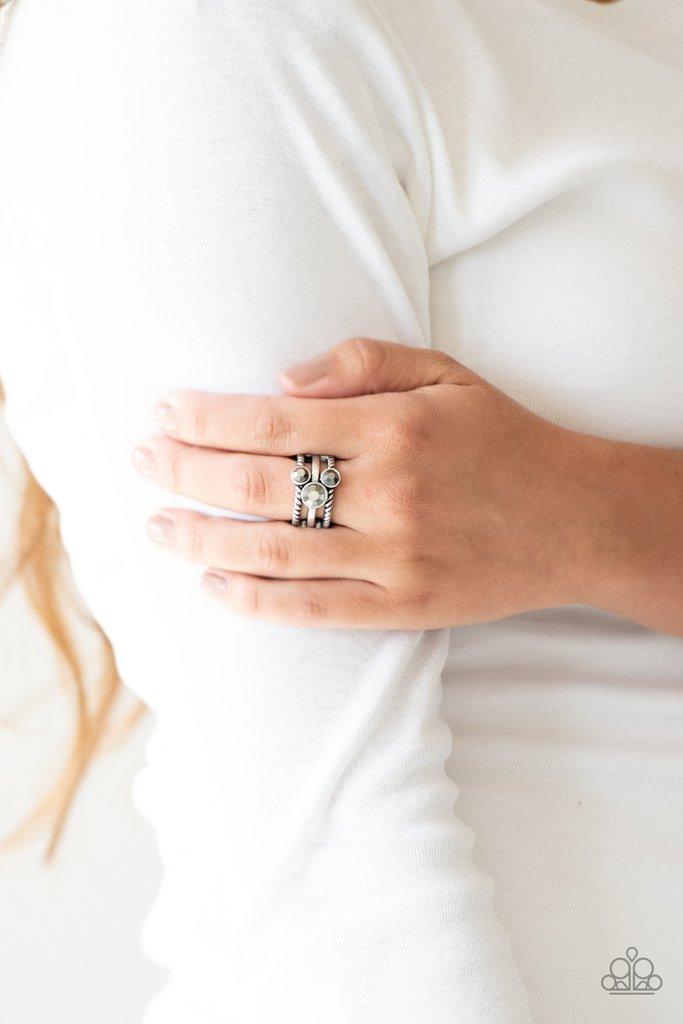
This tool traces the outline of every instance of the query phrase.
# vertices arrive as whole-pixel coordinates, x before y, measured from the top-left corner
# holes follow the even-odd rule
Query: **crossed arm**
[[[174,391],[157,406],[156,421],[161,430],[135,451],[134,464],[167,489],[215,506],[268,517],[268,522],[244,522],[171,507],[162,508],[148,523],[149,536],[178,556],[209,566],[202,585],[234,611],[282,623],[339,627],[426,629],[492,620],[530,609],[580,603],[597,606],[658,630],[683,636],[683,452],[605,440],[561,428],[534,414],[443,353],[355,337],[281,376],[285,397],[234,396],[194,391]],[[289,524],[292,490],[289,475],[292,454],[315,450],[337,454],[343,482],[335,496],[335,530],[293,530]]]

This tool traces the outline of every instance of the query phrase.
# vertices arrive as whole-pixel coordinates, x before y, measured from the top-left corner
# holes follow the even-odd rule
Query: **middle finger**
[[[165,435],[155,435],[147,438],[133,454],[133,462],[140,471],[154,480],[163,489],[222,509],[284,520],[291,519],[294,490],[289,474],[296,464],[292,459],[276,456],[261,456],[202,448],[176,441]],[[350,497],[359,471],[350,461],[338,462],[342,481],[334,494],[334,523],[351,527],[360,526],[359,510],[354,510]]]

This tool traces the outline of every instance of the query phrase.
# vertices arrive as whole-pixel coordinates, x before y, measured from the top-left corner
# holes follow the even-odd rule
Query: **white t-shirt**
[[[158,716],[135,799],[156,830],[166,875],[143,934],[146,950],[172,973],[144,1024],[621,1024],[627,1020],[680,1024],[683,979],[682,642],[583,607],[530,613],[479,626],[422,633],[288,629],[233,616],[198,590],[199,568],[159,553],[144,536],[145,517],[173,499],[131,469],[129,451],[148,429],[151,406],[169,387],[268,392],[284,367],[355,334],[433,346],[451,353],[529,407],[562,425],[617,439],[683,447],[683,7],[679,0],[624,0],[604,7],[584,0],[170,0],[15,0],[0,61],[0,373],[6,387],[8,424],[33,471],[60,508],[63,534],[81,594],[113,642],[122,676]],[[615,999],[600,980],[629,946],[653,962],[662,990]]]

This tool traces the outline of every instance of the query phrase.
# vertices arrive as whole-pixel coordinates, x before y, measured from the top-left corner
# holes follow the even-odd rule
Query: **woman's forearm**
[[[683,451],[602,439],[566,431],[567,466],[573,490],[572,503],[567,512],[577,523],[576,545],[568,564],[568,571],[575,581],[577,601],[602,608],[651,628],[676,635],[683,635]]]

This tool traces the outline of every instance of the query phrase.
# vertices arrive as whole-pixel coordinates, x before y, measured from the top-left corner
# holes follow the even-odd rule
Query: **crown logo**
[[[654,973],[654,965],[648,957],[639,957],[636,947],[627,947],[626,956],[615,958],[610,964],[609,973],[602,977],[601,982],[602,988],[612,994],[652,994],[662,987],[662,977]]]

